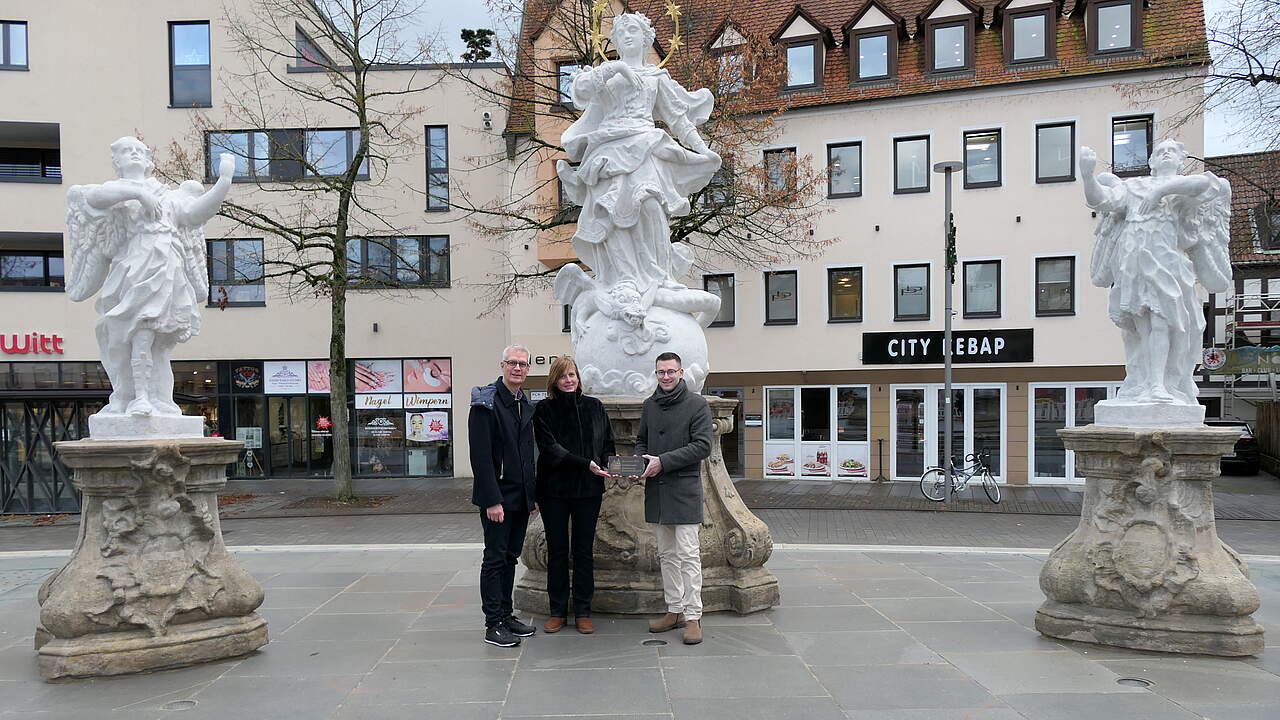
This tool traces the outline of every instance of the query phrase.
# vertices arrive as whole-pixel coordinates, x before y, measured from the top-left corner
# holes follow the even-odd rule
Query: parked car
[[[1249,424],[1243,421],[1235,420],[1205,420],[1206,425],[1217,427],[1227,427],[1238,428],[1242,433],[1240,437],[1236,442],[1233,452],[1222,457],[1221,462],[1224,469],[1229,466],[1244,470],[1246,474],[1257,474],[1259,470],[1260,454],[1257,441]]]

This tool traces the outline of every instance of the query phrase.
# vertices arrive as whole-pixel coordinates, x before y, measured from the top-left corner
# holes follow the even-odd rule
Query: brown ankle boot
[[[591,634],[595,632],[595,627],[591,617],[577,617],[575,621],[576,627],[579,633],[584,634]]]
[[[555,633],[565,627],[566,623],[566,618],[560,617],[550,617],[544,624],[543,629],[545,633]]]
[[[685,624],[684,618],[682,614],[668,612],[662,618],[649,622],[649,631],[652,633],[659,633],[668,631],[678,627],[683,627]]]
[[[700,624],[700,620],[687,620],[683,632],[683,643],[687,645],[693,645],[701,643],[703,639],[703,632]]]

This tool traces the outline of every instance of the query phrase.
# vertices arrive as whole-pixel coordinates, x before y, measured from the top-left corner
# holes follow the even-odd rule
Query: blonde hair
[[[549,398],[554,399],[559,396],[558,381],[572,368],[574,372],[578,371],[577,365],[572,356],[564,355],[555,359],[552,363],[548,372],[548,381],[547,392]]]

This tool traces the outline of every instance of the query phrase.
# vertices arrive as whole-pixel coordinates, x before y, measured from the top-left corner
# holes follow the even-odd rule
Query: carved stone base
[[[47,632],[37,633],[40,674],[47,679],[70,677],[95,677],[128,674],[190,665],[249,654],[267,643],[266,621],[255,613],[244,617],[220,618],[176,626],[163,636],[153,636],[145,630],[123,631],[70,639],[51,639]]]
[[[222,540],[216,494],[226,483],[225,466],[235,460],[243,443],[216,438],[183,438],[121,441],[84,440],[56,443],[60,457],[74,470],[73,481],[84,495],[79,538],[70,560],[43,584],[37,597],[41,606],[37,644],[45,677],[112,675],[194,663],[246,654],[267,642],[265,622],[254,613],[263,601],[263,589],[229,554]]]
[[[704,495],[704,522],[700,529],[704,612],[731,610],[742,615],[776,606],[780,598],[777,580],[764,566],[773,549],[768,527],[745,506],[732,484],[722,458],[719,437],[732,429],[735,400],[707,397],[713,414],[714,437],[712,456],[702,463],[701,473]],[[607,482],[594,547],[595,592],[592,609],[604,613],[639,614],[666,612],[654,527],[644,521],[644,486],[619,479]],[[530,522],[522,557],[527,568],[514,591],[515,606],[541,615],[548,612],[545,532],[539,515]],[[610,417],[619,454],[632,454],[643,400],[638,398],[601,398]]]
[[[1263,628],[1250,616],[1259,606],[1259,594],[1248,578],[1247,564],[1216,536],[1211,481],[1219,475],[1219,457],[1232,450],[1239,432],[1229,428],[1128,428],[1091,426],[1058,430],[1067,448],[1075,451],[1077,467],[1087,480],[1080,523],[1076,530],[1052,551],[1040,574],[1040,585],[1047,599],[1036,615],[1036,629],[1052,637],[1146,650],[1231,656],[1257,654],[1264,647]]]

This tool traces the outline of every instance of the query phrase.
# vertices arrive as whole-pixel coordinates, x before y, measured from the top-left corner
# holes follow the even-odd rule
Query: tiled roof
[[[1198,0],[1149,0],[1143,14],[1142,49],[1134,54],[1098,59],[1088,57],[1084,29],[1086,0],[1067,0],[1057,21],[1056,60],[1028,67],[1010,68],[1004,63],[1001,27],[993,25],[1000,0],[972,0],[983,12],[975,40],[975,69],[963,73],[939,76],[924,72],[925,45],[916,20],[937,0],[880,0],[880,4],[903,19],[907,35],[899,41],[898,78],[871,85],[851,85],[846,46],[827,48],[822,87],[779,96],[779,105],[786,101],[794,108],[994,85],[1160,67],[1173,67],[1202,64],[1208,59],[1202,3]],[[751,35],[765,38],[773,34],[798,6],[819,23],[836,30],[837,42],[845,41],[840,31],[870,0],[708,0],[682,0],[680,4],[685,48],[703,48],[727,19]],[[531,51],[531,40],[555,10],[559,0],[526,0],[520,53]],[[659,45],[666,47],[672,32],[672,22],[665,14],[666,0],[632,0],[626,3],[631,11],[644,13],[655,23]],[[533,114],[518,107],[511,113],[508,132],[532,131]]]
[[[1232,182],[1231,256],[1233,264],[1280,264],[1280,251],[1263,252],[1260,239],[1254,229],[1254,213],[1268,197],[1275,198],[1280,195],[1280,150],[1205,158],[1206,169]]]

